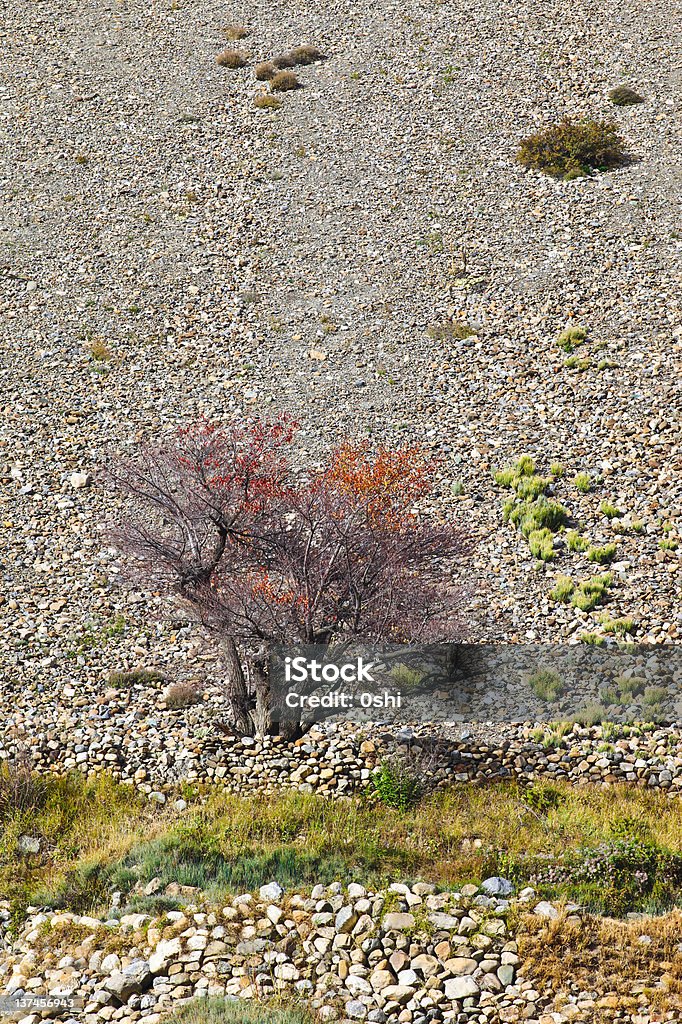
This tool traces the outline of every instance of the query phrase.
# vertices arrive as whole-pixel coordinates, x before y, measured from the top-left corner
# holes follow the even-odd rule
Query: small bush
[[[254,98],[254,107],[261,109],[279,109],[282,105],[282,101],[278,98],[272,95],[266,94],[260,94]]]
[[[589,727],[601,724],[608,718],[607,710],[601,703],[593,702],[586,705],[573,716],[573,721],[582,726]]]
[[[277,74],[277,69],[273,62],[269,61],[257,63],[254,69],[256,79],[259,81],[269,81]]]
[[[277,70],[290,69],[296,66],[296,59],[289,53],[278,55],[272,58],[271,62]]]
[[[612,619],[605,614],[601,620],[604,631],[611,634],[623,635],[631,633],[637,629],[635,621],[631,618]]]
[[[301,45],[291,50],[290,55],[297,65],[308,65],[324,59],[324,55],[318,48],[313,45]]]
[[[558,575],[555,586],[550,593],[551,599],[559,603],[568,604],[575,589],[574,581],[569,577],[565,575]]]
[[[166,1020],[166,1024],[312,1024],[312,1019],[305,1011],[294,1008],[280,1008],[260,1002],[245,1001],[239,999],[207,998],[203,997],[192,1000],[186,1003]]]
[[[618,126],[610,122],[584,118],[578,119],[565,117],[561,121],[527,137],[521,141],[517,159],[522,165],[530,169],[540,170],[553,176],[568,179],[591,174],[595,170],[609,170],[623,165],[627,159],[622,138],[619,133]]]
[[[272,91],[277,92],[290,91],[300,88],[301,84],[295,73],[288,71],[279,71],[270,81],[270,87]]]
[[[0,822],[16,814],[21,815],[39,810],[44,804],[47,796],[47,785],[39,775],[32,773],[30,759],[25,754],[12,761],[0,761]]]
[[[235,24],[231,24],[222,29],[222,33],[229,39],[233,41],[238,41],[250,35],[250,31],[247,27]]]
[[[615,543],[611,543],[600,547],[591,547],[587,553],[587,560],[601,564],[606,564],[612,561],[615,556],[617,548]]]
[[[180,709],[188,707],[197,703],[200,701],[200,695],[196,685],[188,682],[175,684],[169,687],[165,695],[165,700],[166,706],[170,709]]]
[[[617,106],[626,106],[640,104],[644,102],[644,98],[628,86],[621,85],[613,89],[608,93],[608,97],[613,104]]]
[[[118,688],[127,688],[137,685],[142,685],[153,682],[162,681],[165,677],[160,671],[148,669],[141,668],[128,671],[115,671],[111,673],[108,678],[109,685]]]
[[[603,516],[609,519],[619,518],[623,516],[624,514],[622,510],[607,501],[602,501],[600,505],[600,510]]]
[[[571,602],[573,606],[578,608],[583,611],[591,611],[601,602],[613,582],[613,577],[609,572],[600,576],[593,577],[587,581],[583,581],[575,591]]]
[[[606,641],[603,637],[598,634],[589,632],[580,633],[580,640],[587,645],[601,647],[605,645]]]
[[[575,530],[568,530],[566,533],[566,542],[569,551],[576,552],[584,552],[589,546],[589,542],[584,538]]]
[[[567,511],[560,503],[548,498],[544,495],[540,495],[537,499],[530,501],[526,500],[521,502],[513,501],[506,505],[504,511],[504,517],[520,529],[524,536],[528,537],[532,532],[545,529],[555,531],[567,523],[568,517]]]
[[[568,353],[572,353],[576,347],[584,343],[587,337],[587,329],[581,326],[576,326],[567,328],[561,332],[557,339],[557,343],[562,350]]]
[[[113,354],[107,345],[102,340],[95,340],[89,346],[89,354],[92,359],[97,362],[108,362],[112,360]]]
[[[445,321],[444,322],[432,325],[426,330],[429,337],[435,340],[463,340],[477,333],[469,324],[462,322]]]
[[[578,472],[574,478],[574,484],[578,491],[582,493],[587,493],[591,490],[592,482],[590,475],[584,472]]]
[[[646,837],[646,831],[633,836],[638,823],[623,821],[613,823],[614,837],[594,846],[586,846],[566,854],[554,865],[543,867],[530,878],[531,884],[578,901],[590,911],[617,916],[630,912],[645,910],[658,911],[673,904],[679,896],[682,885],[682,855],[668,851]]]
[[[402,760],[395,758],[384,758],[372,778],[373,787],[382,802],[388,806],[399,810],[404,811],[415,805],[422,795],[419,781]]]
[[[551,811],[557,809],[565,800],[564,795],[554,787],[550,785],[539,785],[533,784],[524,790],[521,795],[521,799],[525,804],[538,813],[546,815]]]
[[[542,561],[549,561],[555,558],[555,553],[553,543],[553,536],[552,531],[546,528],[536,530],[532,530],[528,536],[528,544],[532,555]]]
[[[216,62],[219,66],[233,70],[239,69],[245,67],[247,63],[247,56],[243,51],[235,50],[225,50],[216,56]]]
[[[562,694],[564,687],[561,677],[555,672],[549,669],[537,669],[528,679],[528,684],[533,692],[540,700],[548,702],[553,702]]]

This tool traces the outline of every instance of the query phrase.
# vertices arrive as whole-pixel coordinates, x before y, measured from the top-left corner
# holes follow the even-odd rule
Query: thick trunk
[[[249,667],[255,702],[255,706],[251,714],[256,733],[263,736],[273,734],[273,725],[271,715],[271,699],[267,661],[260,656],[250,661]]]
[[[254,723],[250,712],[251,706],[248,689],[237,647],[232,639],[228,639],[224,644],[226,667],[226,674],[224,690],[236,732],[240,735],[247,736],[254,735]]]

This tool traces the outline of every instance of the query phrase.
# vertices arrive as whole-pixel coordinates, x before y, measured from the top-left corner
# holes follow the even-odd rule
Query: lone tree
[[[371,449],[367,442],[340,444],[322,467],[307,471],[292,469],[291,458],[295,424],[284,417],[273,422],[254,420],[228,427],[202,423],[180,432],[169,445],[142,447],[138,458],[117,467],[110,475],[115,486],[129,496],[126,515],[114,535],[114,544],[128,556],[147,584],[188,607],[223,648],[226,675],[224,687],[235,729],[243,735],[271,733],[278,727],[272,723],[268,663],[269,645],[336,644],[354,639],[390,643],[454,641],[458,634],[456,577],[465,547],[461,534],[451,526],[429,521],[414,507],[433,487],[433,467],[418,449]]]

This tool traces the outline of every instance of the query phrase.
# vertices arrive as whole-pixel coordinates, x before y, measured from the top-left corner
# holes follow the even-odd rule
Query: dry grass
[[[255,76],[258,81],[269,81],[276,75],[277,71],[275,64],[271,61],[258,63],[255,67]]]
[[[594,1020],[609,1020],[608,1009],[636,1011],[643,993],[651,1004],[663,1011],[682,1010],[682,952],[679,947],[682,934],[682,911],[676,910],[663,916],[624,921],[588,916],[577,922],[565,914],[551,922],[528,914],[520,921],[519,952],[524,961],[524,974],[541,990],[546,986],[554,992],[598,991],[603,999],[601,1014]]]
[[[235,24],[231,24],[226,26],[221,30],[223,35],[228,39],[232,41],[238,41],[250,35],[250,31],[246,26]]]
[[[301,45],[291,50],[289,56],[291,56],[297,65],[308,65],[324,59],[323,53],[316,47],[312,45]]]
[[[238,50],[226,50],[216,55],[216,62],[219,66],[233,70],[239,69],[245,67],[247,63],[248,57],[245,52]]]
[[[200,701],[200,694],[196,685],[190,682],[172,684],[167,690],[164,696],[166,706],[171,709],[181,709],[195,704]]]
[[[279,109],[282,105],[282,101],[275,96],[266,94],[260,94],[254,98],[254,106],[259,109]]]
[[[113,358],[113,354],[104,341],[96,340],[90,343],[88,347],[90,357],[97,362],[110,362]]]
[[[273,92],[279,92],[295,90],[301,87],[301,84],[295,73],[288,71],[279,71],[270,81],[270,87]]]
[[[297,62],[291,53],[287,53],[278,55],[272,58],[271,63],[278,69],[289,69],[295,67]]]

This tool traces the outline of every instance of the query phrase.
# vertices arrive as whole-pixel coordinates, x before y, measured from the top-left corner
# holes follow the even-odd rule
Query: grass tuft
[[[295,73],[291,71],[279,71],[270,81],[270,87],[272,91],[277,92],[290,91],[300,88],[301,84]]]
[[[243,51],[237,50],[226,50],[216,55],[216,63],[220,66],[232,70],[236,70],[245,67],[247,63],[247,56]]]
[[[644,102],[644,98],[628,86],[622,85],[613,89],[608,93],[608,97],[613,104],[617,106],[626,106],[640,104]]]

